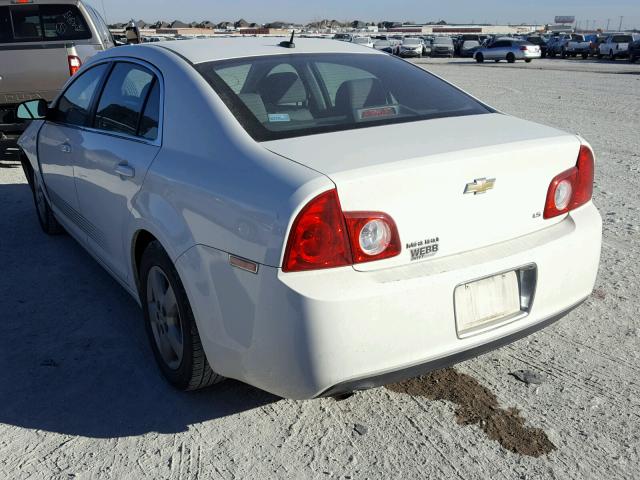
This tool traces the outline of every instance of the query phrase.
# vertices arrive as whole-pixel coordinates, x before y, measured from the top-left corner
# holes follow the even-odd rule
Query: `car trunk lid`
[[[327,175],[336,184],[343,211],[380,211],[389,214],[396,221],[403,249],[398,257],[354,266],[359,270],[369,270],[407,264],[460,253],[524,235],[561,221],[562,217],[546,220],[542,217],[548,186],[556,175],[575,165],[580,145],[578,137],[554,129],[501,114],[474,115],[366,128],[262,143],[269,150]]]

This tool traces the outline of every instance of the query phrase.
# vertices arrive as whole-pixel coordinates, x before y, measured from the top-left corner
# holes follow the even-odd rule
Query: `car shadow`
[[[155,364],[147,339],[139,305],[68,235],[52,237],[43,234],[38,224],[28,184],[0,184],[0,316],[0,366],[2,373],[0,384],[0,422],[26,428],[98,438],[132,436],[150,432],[173,433],[187,430],[190,425],[231,415],[278,401],[277,397],[239,382],[229,380],[204,391],[188,393],[178,392],[165,382]]]

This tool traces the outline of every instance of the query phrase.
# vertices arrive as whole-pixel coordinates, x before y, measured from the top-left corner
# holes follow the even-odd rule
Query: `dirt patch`
[[[451,402],[457,406],[455,412],[458,423],[464,425],[478,424],[490,439],[498,441],[503,447],[513,452],[528,456],[537,457],[547,454],[556,449],[543,430],[538,428],[531,428],[524,425],[525,421],[520,415],[518,410],[513,407],[506,409],[500,408],[496,396],[471,376],[461,373],[451,368],[436,371],[424,376],[385,387],[394,392],[408,394],[414,396],[423,396],[432,400],[443,400]]]

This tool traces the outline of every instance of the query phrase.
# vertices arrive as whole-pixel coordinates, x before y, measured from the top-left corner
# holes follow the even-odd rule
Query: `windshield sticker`
[[[289,122],[290,120],[290,115],[288,114],[268,114],[269,122]]]
[[[395,106],[387,106],[383,107],[378,107],[361,109],[357,110],[357,118],[360,120],[367,120],[383,118],[389,117],[398,115],[398,108]]]

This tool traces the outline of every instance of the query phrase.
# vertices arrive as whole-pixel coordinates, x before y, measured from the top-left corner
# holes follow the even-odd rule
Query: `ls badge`
[[[468,194],[473,193],[474,195],[486,193],[489,190],[493,189],[495,185],[496,179],[479,178],[470,183],[466,184],[464,194]]]

